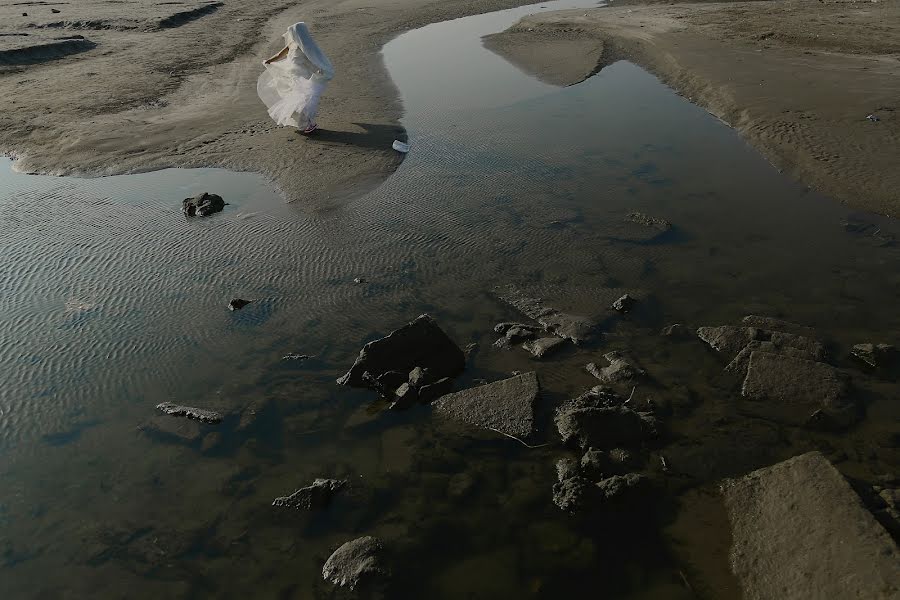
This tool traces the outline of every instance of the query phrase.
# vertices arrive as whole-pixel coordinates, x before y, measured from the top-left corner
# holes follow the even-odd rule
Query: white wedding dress
[[[283,126],[292,126],[304,129],[314,126],[320,98],[328,82],[334,75],[333,67],[328,59],[313,39],[305,23],[300,22],[292,26],[284,35],[288,51],[287,58],[268,64],[258,80],[257,88],[258,96],[268,108],[268,113],[275,122]]]

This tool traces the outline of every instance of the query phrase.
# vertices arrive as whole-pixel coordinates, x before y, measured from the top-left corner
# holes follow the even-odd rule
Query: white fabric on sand
[[[320,98],[328,82],[334,75],[333,67],[328,59],[313,39],[305,23],[301,22],[292,26],[284,35],[288,52],[287,58],[266,65],[266,70],[259,76],[257,87],[258,96],[268,108],[268,113],[278,125],[298,127],[302,129],[314,124]]]

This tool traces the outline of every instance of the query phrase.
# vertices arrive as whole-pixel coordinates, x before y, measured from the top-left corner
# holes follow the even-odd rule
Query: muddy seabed
[[[621,598],[736,597],[736,585],[727,572],[728,523],[717,493],[718,482],[812,449],[820,450],[861,487],[892,484],[897,465],[897,374],[872,372],[849,356],[853,343],[897,341],[900,261],[896,222],[847,210],[780,176],[729,129],[624,61],[575,87],[560,89],[510,74],[508,97],[445,97],[446,106],[415,99],[432,81],[413,89],[402,81],[412,151],[394,176],[375,192],[325,214],[278,203],[260,179],[212,171],[162,173],[97,181],[34,179],[12,174],[0,201],[3,351],[0,494],[0,590],[4,597],[331,597],[320,568],[337,545],[361,535],[379,535],[395,553],[390,598],[551,597],[577,592]],[[427,311],[460,346],[477,343],[456,389],[534,369],[542,384],[533,449],[495,433],[450,425],[424,407],[392,412],[369,391],[336,386],[362,346]],[[630,510],[596,508],[588,518],[568,516],[551,503],[557,458],[577,455],[563,448],[551,419],[555,407],[598,383],[583,367],[613,350],[629,351],[649,376],[635,387],[634,400],[660,406],[661,435],[640,447],[641,470],[656,484],[650,502]],[[723,370],[727,360],[696,337],[660,337],[662,327],[737,324],[748,313],[778,317],[812,327],[826,343],[828,362],[847,374],[862,418],[844,432],[817,432],[747,415],[740,410],[740,379]],[[538,361],[520,348],[495,349],[494,323],[524,318],[496,296],[495,287],[510,284],[560,310],[596,319],[601,336]],[[224,412],[223,425],[198,425],[194,436],[161,438],[141,428],[165,400]],[[318,476],[348,478],[352,487],[325,512],[303,513],[270,505]],[[181,198],[203,190],[220,193],[232,204],[202,222],[185,221],[179,211]],[[660,236],[622,224],[632,210],[667,219],[674,227]],[[626,291],[639,301],[625,316],[609,308]],[[226,309],[233,296],[255,300],[239,312]],[[289,352],[312,355],[307,361],[282,360]]]

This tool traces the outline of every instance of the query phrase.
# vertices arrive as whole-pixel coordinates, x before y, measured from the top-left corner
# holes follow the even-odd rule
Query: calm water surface
[[[216,170],[186,170],[88,180],[26,176],[0,165],[0,340],[0,595],[7,598],[200,597],[321,598],[333,593],[321,580],[321,566],[336,545],[364,534],[380,535],[396,553],[394,598],[556,598],[572,591],[619,598],[736,597],[725,560],[729,541],[714,482],[807,450],[821,448],[848,474],[868,483],[897,470],[900,453],[886,441],[898,428],[897,383],[869,378],[846,359],[850,344],[897,340],[900,249],[884,240],[897,233],[897,222],[852,212],[781,176],[729,129],[634,65],[618,62],[583,84],[562,90],[532,79],[480,47],[479,37],[503,29],[538,6],[437,24],[401,36],[385,48],[385,60],[403,95],[412,152],[382,187],[323,217],[281,202],[262,178]],[[661,482],[658,502],[639,516],[598,513],[592,520],[572,520],[550,503],[555,460],[562,456],[547,418],[555,405],[593,385],[582,365],[615,348],[630,348],[659,384],[653,391],[675,406],[667,436],[648,451],[647,472]],[[507,438],[458,429],[435,420],[427,408],[385,413],[368,392],[335,386],[362,344],[427,311],[461,344],[481,344],[457,386],[536,369],[542,381],[540,448],[528,449]],[[749,312],[780,316],[819,328],[835,364],[850,371],[868,417],[842,436],[812,435],[735,414],[736,383],[722,374],[722,362],[700,343],[661,341],[658,328],[676,321],[696,325],[733,323]],[[642,300],[629,319],[608,321],[605,341],[535,364],[522,351],[494,351],[492,325],[517,316],[493,297],[493,287],[513,283],[561,309],[605,319],[610,302],[626,291]],[[187,444],[150,436],[139,429],[162,400],[219,409],[229,417]],[[350,478],[354,489],[323,515],[274,510],[271,501],[321,476]],[[622,236],[621,219],[635,209],[670,220],[676,230],[651,244]],[[187,222],[180,214],[180,199],[204,190],[219,192],[230,203],[222,215]],[[847,219],[882,227],[878,238],[846,232]],[[238,431],[238,414],[251,403],[261,407],[256,424]],[[256,300],[239,313],[225,308],[232,296]],[[291,351],[315,356],[304,364],[280,359]]]

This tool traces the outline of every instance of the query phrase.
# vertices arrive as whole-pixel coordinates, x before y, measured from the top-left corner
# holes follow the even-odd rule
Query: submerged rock
[[[645,372],[637,366],[621,352],[614,351],[604,355],[604,357],[610,364],[606,367],[600,368],[594,363],[587,363],[586,370],[603,383],[608,384],[620,383],[633,380],[644,376]]]
[[[544,337],[524,343],[522,347],[530,353],[535,358],[540,359],[557,350],[566,343],[565,339],[557,337]]]
[[[697,335],[695,331],[685,325],[676,323],[665,327],[660,331],[660,335],[665,337],[684,338],[692,337]]]
[[[498,291],[499,298],[529,318],[541,324],[546,331],[565,339],[569,339],[577,344],[587,341],[596,333],[598,323],[587,317],[565,313],[544,304],[541,299],[527,296],[513,287],[509,286]]]
[[[223,418],[221,414],[217,412],[205,409],[198,408],[179,405],[168,402],[157,404],[156,408],[166,414],[172,416],[181,416],[213,424],[221,422]]]
[[[436,411],[454,420],[481,428],[493,430],[522,439],[529,437],[533,431],[535,419],[534,409],[540,390],[537,376],[533,371],[506,379],[445,395],[432,403]]]
[[[652,416],[645,413],[639,413],[623,405],[598,407],[582,406],[571,403],[558,408],[555,418],[555,423],[564,444],[575,446],[583,450],[593,447],[599,449],[638,444],[656,435],[656,421]]]
[[[857,495],[839,472],[819,452],[811,452],[754,472],[738,480],[727,481],[722,488],[731,528],[731,568],[740,583],[745,598],[895,598],[900,594],[900,549],[891,537],[864,506]]]
[[[417,389],[408,383],[403,383],[396,390],[393,404],[391,406],[392,409],[403,409],[408,408],[418,402],[418,393]]]
[[[637,302],[637,300],[628,294],[625,294],[612,303],[612,308],[615,310],[622,313],[630,311]]]
[[[389,371],[396,371],[407,374],[416,367],[426,368],[434,379],[457,376],[465,368],[465,357],[462,351],[435,322],[429,315],[423,314],[410,323],[385,337],[368,343],[364,346],[354,364],[346,374],[337,380],[338,384],[359,387],[368,387],[363,375],[367,371],[373,379]]]
[[[454,383],[451,378],[446,377],[430,384],[424,385],[418,389],[418,399],[420,403],[429,403],[446,394],[452,391]]]
[[[822,417],[827,416],[837,425],[848,425],[855,420],[853,404],[846,399],[848,389],[846,377],[827,364],[761,351],[755,351],[751,353],[742,389],[742,395],[746,400],[740,404],[743,412],[770,420],[793,425],[821,425],[827,422]],[[809,419],[819,411],[813,423]]]
[[[593,484],[587,479],[578,475],[575,475],[570,477],[563,479],[554,484],[552,488],[553,498],[553,502],[557,507],[566,512],[575,513],[581,510],[588,501],[594,488]]]
[[[386,562],[386,553],[384,545],[380,539],[370,536],[366,536],[348,542],[339,547],[329,558],[323,567],[322,574],[325,580],[337,586],[353,590],[362,583],[367,583],[374,579],[381,579],[390,575]]]
[[[604,479],[596,484],[601,499],[607,501],[617,500],[621,501],[626,499],[636,492],[640,492],[648,486],[649,480],[646,476],[635,473],[629,473],[624,475],[615,475]]]
[[[672,227],[671,223],[661,218],[650,216],[640,212],[631,212],[626,217],[626,221],[627,221],[655,229],[661,232],[669,231]]]
[[[879,344],[866,343],[854,345],[851,350],[851,355],[873,368],[883,368],[888,366],[897,360],[898,354],[897,350],[894,346],[886,344]]]
[[[746,376],[751,354],[757,351],[766,352],[796,358],[816,361],[821,359],[824,355],[824,348],[818,343],[818,350],[814,348],[800,348],[790,345],[773,341],[763,341],[755,340],[748,343],[724,369],[742,378]]]
[[[204,192],[192,198],[187,198],[183,200],[183,213],[189,217],[198,216],[203,217],[223,210],[225,205],[224,201],[220,196]]]
[[[275,498],[272,504],[274,506],[291,508],[301,510],[320,510],[326,508],[338,492],[348,485],[348,481],[344,480],[326,479],[318,478],[310,485],[299,489],[288,496]]]
[[[251,303],[253,301],[237,298],[230,300],[228,307],[230,311],[236,311],[241,309]]]
[[[743,325],[773,332],[780,332],[792,334],[814,339],[818,336],[813,328],[775,318],[753,315],[749,315],[742,318]]]
[[[198,444],[206,431],[196,420],[182,419],[175,419],[168,416],[157,416],[140,425],[138,429],[149,436],[165,441],[174,442],[190,445]]]
[[[709,345],[715,350],[721,353],[729,360],[733,359],[744,347],[752,341],[757,339],[758,333],[758,329],[751,327],[720,326],[718,327],[702,327],[698,328],[697,333],[698,337]]]

